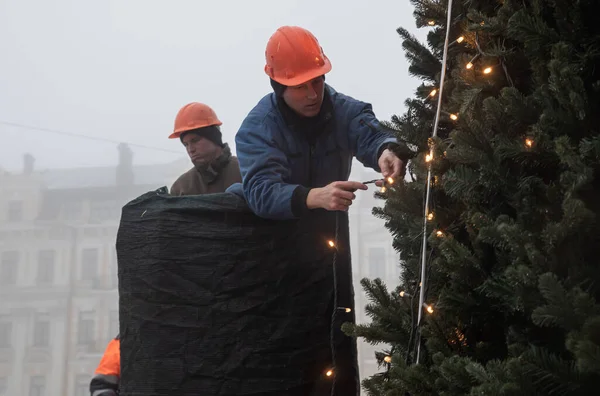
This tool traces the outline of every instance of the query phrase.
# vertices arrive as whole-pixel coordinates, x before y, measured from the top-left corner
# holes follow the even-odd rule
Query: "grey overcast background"
[[[409,0],[381,1],[336,0],[324,1],[241,0],[237,1],[169,0],[0,0],[0,123],[0,168],[12,170],[21,168],[23,152],[34,154],[37,169],[113,165],[117,160],[116,144],[9,125],[15,124],[155,147],[160,151],[133,146],[135,164],[168,162],[185,155],[179,141],[167,139],[178,109],[190,101],[202,101],[212,106],[224,123],[224,138],[232,144],[237,129],[246,114],[271,87],[263,71],[265,46],[269,37],[279,26],[288,24],[306,27],[316,35],[334,65],[327,81],[339,91],[373,104],[376,113],[381,120],[403,111],[403,101],[411,95],[418,82],[408,75],[397,27],[404,26],[424,38],[425,32],[416,30]]]

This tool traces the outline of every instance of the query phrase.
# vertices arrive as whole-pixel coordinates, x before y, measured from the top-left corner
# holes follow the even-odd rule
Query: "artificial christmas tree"
[[[600,26],[596,20],[600,6],[596,0],[454,0],[447,25],[448,0],[412,0],[418,27],[431,28],[426,47],[403,29],[397,29],[411,65],[409,72],[423,80],[415,98],[407,101],[407,112],[387,124],[417,152],[409,166],[410,182],[397,183],[380,194],[386,204],[374,212],[385,219],[401,258],[402,277],[391,292],[378,279],[361,281],[372,302],[366,308],[373,321],[367,325],[345,326],[345,331],[369,342],[387,344],[391,348],[376,355],[385,370],[362,384],[371,395],[595,395],[600,379],[600,241],[597,224],[600,207]],[[441,73],[444,52],[447,56],[445,73]]]

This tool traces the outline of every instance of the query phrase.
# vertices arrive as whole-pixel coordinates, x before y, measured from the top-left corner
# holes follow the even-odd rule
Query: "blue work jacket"
[[[305,134],[295,128],[287,122],[277,103],[278,98],[273,92],[262,98],[246,117],[236,135],[236,150],[243,182],[230,186],[227,191],[243,196],[251,210],[257,215],[264,218],[285,220],[298,217],[292,210],[292,197],[295,189],[301,186],[305,188],[322,187],[334,181],[348,181],[354,156],[363,164],[379,172],[378,157],[384,144],[397,142],[395,137],[381,126],[373,113],[371,105],[337,92],[326,83],[325,87],[331,101],[331,113],[324,116],[330,118],[329,126],[325,132],[318,135],[315,142],[311,144]]]

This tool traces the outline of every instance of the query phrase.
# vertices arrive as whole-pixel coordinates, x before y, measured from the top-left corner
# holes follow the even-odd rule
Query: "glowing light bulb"
[[[427,218],[430,222],[432,219],[433,221],[434,215],[433,213],[429,213],[427,216]]]
[[[441,237],[445,234],[440,230],[438,230],[436,233],[437,237]]]
[[[386,192],[386,187],[384,186],[382,186],[380,192],[382,193]]]
[[[426,309],[428,313],[432,314],[434,311],[432,306],[430,305],[426,305]]]
[[[467,68],[465,69],[471,69],[473,67],[473,63],[472,62],[468,62],[465,67]]]
[[[425,160],[427,162],[431,162],[433,157],[431,154],[427,154]]]
[[[399,293],[400,297],[404,297],[405,296],[405,292],[403,291],[402,291]]]
[[[464,40],[464,36],[459,36],[461,37],[458,37],[456,41],[459,43],[462,43]]]
[[[390,177],[388,177],[387,180],[388,184],[392,184],[394,183],[394,179]]]
[[[334,241],[330,240],[329,239],[328,244],[329,246],[333,248],[334,246],[335,248],[335,244]]]
[[[436,95],[437,91],[437,89],[433,89],[430,93],[429,95],[432,97]]]
[[[326,372],[326,376],[331,377],[333,374],[333,370],[329,370]]]
[[[391,363],[392,359],[390,356],[386,356],[385,355],[384,360],[386,363]]]
[[[348,313],[350,313],[352,311],[351,308],[345,308],[345,312]]]
[[[526,139],[525,140],[525,145],[528,147],[532,147],[534,142],[533,141],[533,140],[528,138]]]
[[[429,22],[428,20],[428,24],[429,26],[433,26],[435,25],[435,21],[434,20],[430,20]]]
[[[458,115],[454,114],[450,114],[450,118],[453,120],[457,120],[458,119]]]
[[[490,67],[486,67],[483,71],[484,74],[490,74],[492,72],[492,68]]]

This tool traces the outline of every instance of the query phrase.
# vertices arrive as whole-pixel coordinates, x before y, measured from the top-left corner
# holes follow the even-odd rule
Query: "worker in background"
[[[181,108],[176,117],[173,133],[168,137],[172,139],[179,138],[186,149],[193,165],[191,169],[179,177],[172,186],[170,193],[177,196],[186,195],[194,195],[216,193],[222,193],[232,184],[241,182],[241,176],[237,158],[233,156],[227,143],[223,143],[220,127],[222,123],[212,108],[202,103],[194,102],[188,104]]]
[[[168,138],[179,138],[184,146],[191,160],[193,167],[177,179],[171,188],[170,194],[175,196],[221,193],[233,184],[241,182],[241,176],[237,158],[231,155],[230,147],[222,141],[222,135],[219,127],[222,123],[211,108],[204,104],[195,102],[185,105],[178,113],[175,120],[174,130]],[[90,389],[92,396],[110,396],[118,394],[118,390],[120,375],[120,341],[118,336],[109,343],[91,382]]]
[[[114,339],[109,342],[92,379],[90,385],[90,392],[92,396],[114,396],[118,395],[119,382],[120,378],[120,342],[118,334]]]
[[[265,72],[269,77],[274,92],[263,97],[245,118],[236,136],[236,147],[243,180],[242,186],[236,184],[228,191],[244,196],[250,208],[259,216],[271,219],[289,219],[298,218],[311,209],[322,208],[331,211],[347,211],[355,197],[354,191],[368,189],[364,183],[348,181],[354,156],[366,166],[383,173],[384,178],[395,179],[403,174],[406,160],[399,158],[396,152],[400,147],[395,137],[383,128],[374,115],[371,105],[337,92],[325,82],[325,76],[332,68],[319,43],[312,33],[300,27],[283,26],[272,35],[267,44]],[[405,144],[400,151],[406,152]]]

